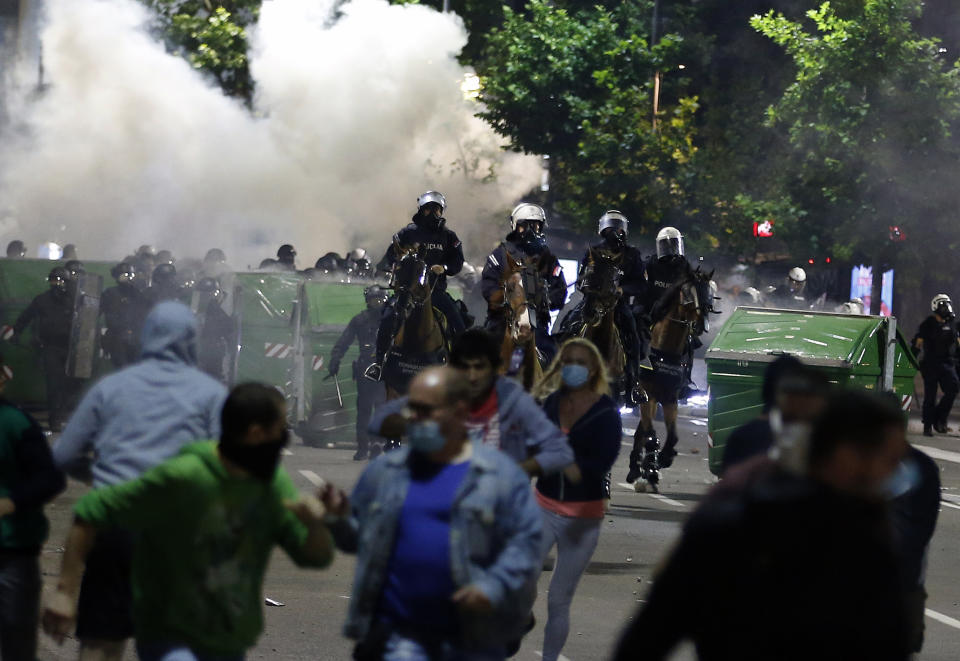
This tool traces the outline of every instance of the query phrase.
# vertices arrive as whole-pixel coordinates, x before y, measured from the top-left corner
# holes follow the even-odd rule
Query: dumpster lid
[[[879,370],[881,358],[878,351],[885,339],[886,317],[746,307],[738,307],[732,313],[712,343],[706,354],[707,359],[749,360],[753,362],[770,362],[783,353],[793,355],[812,365],[832,367],[850,367],[855,365]],[[904,343],[898,331],[898,343]]]

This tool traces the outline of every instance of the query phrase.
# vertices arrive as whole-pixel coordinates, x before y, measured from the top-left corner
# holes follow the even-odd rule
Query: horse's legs
[[[677,432],[678,403],[664,404],[664,419],[667,432],[666,440],[660,456],[660,466],[664,468],[671,466],[677,453],[675,448],[679,440]]]
[[[639,478],[649,469],[652,461],[654,469],[656,456],[659,445],[653,424],[657,404],[656,400],[651,399],[640,405],[641,420],[634,435],[634,441],[629,463],[630,469],[628,474],[627,481],[632,483]]]

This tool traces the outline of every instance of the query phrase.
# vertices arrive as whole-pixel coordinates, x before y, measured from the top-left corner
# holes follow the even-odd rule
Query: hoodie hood
[[[182,363],[189,365],[196,365],[197,361],[196,339],[197,335],[197,321],[190,308],[182,303],[173,301],[165,301],[155,305],[145,320],[141,336],[141,358],[151,358]]]

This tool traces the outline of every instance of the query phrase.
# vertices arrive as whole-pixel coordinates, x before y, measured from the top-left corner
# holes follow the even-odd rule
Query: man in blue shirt
[[[468,381],[460,371],[447,367],[426,369],[413,379],[407,404],[407,445],[373,461],[358,481],[349,508],[344,498],[330,489],[323,497],[327,510],[342,517],[330,527],[340,549],[357,553],[357,567],[345,634],[359,642],[354,658],[421,661],[455,660],[504,660],[507,646],[522,635],[535,596],[540,564],[541,516],[524,473],[512,458],[493,448],[470,440],[465,425],[471,390]]]

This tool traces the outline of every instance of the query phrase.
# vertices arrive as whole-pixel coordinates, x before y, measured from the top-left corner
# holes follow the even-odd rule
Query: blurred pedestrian
[[[323,522],[324,509],[315,497],[300,498],[288,474],[278,466],[288,435],[283,395],[272,386],[250,383],[235,387],[223,405],[220,442],[204,441],[185,446],[178,455],[131,481],[94,490],[75,505],[76,518],[68,536],[58,587],[43,612],[44,629],[62,641],[74,621],[84,562],[100,530],[118,527],[137,533],[133,575],[137,654],[142,661],[238,661],[255,644],[263,628],[262,584],[272,549],[280,545],[299,567],[327,567],[333,558],[333,541]]]
[[[354,462],[367,459],[371,452],[371,438],[367,428],[374,408],[386,401],[386,391],[384,383],[362,378],[362,370],[375,360],[375,346],[381,315],[388,296],[387,290],[376,285],[364,288],[365,309],[353,317],[332,348],[330,358],[328,378],[337,378],[342,359],[353,342],[358,344],[358,355],[351,365],[351,378],[355,381],[357,390],[356,431],[357,450],[353,457]],[[380,452],[376,447],[374,456]]]
[[[363,473],[353,493],[351,516],[332,527],[339,548],[357,553],[356,574],[345,632],[359,642],[353,658],[392,661],[472,661],[505,659],[507,645],[519,638],[528,622],[540,569],[541,519],[526,476],[513,459],[491,447],[470,440],[464,423],[469,409],[470,386],[462,372],[446,367],[425,369],[412,379],[407,406],[407,445],[376,459]]]
[[[938,294],[931,301],[932,314],[921,323],[913,342],[915,350],[919,352],[920,367],[924,385],[924,394],[922,412],[923,434],[927,436],[933,436],[933,431],[944,433],[948,432],[947,421],[960,386],[956,368],[957,349],[960,339],[951,300],[946,294]],[[938,386],[943,392],[942,398],[937,402]]]
[[[499,344],[491,334],[481,328],[472,328],[460,335],[454,343],[450,358],[450,365],[464,374],[470,387],[469,411],[465,421],[469,436],[473,440],[499,449],[515,459],[530,476],[556,473],[573,463],[573,453],[563,433],[546,415],[536,401],[517,381],[497,374],[501,360]],[[371,430],[388,438],[403,435],[406,420],[401,414],[407,402],[407,398],[399,398],[382,405],[371,420]]]
[[[884,492],[907,448],[902,411],[885,399],[860,390],[834,393],[810,435],[805,474],[801,475],[773,466],[739,489],[714,490],[687,522],[680,541],[655,579],[653,588],[619,644],[615,659],[664,659],[683,638],[691,638],[701,660],[907,659],[908,631],[899,560],[894,549]]]
[[[137,477],[176,454],[188,442],[220,436],[220,410],[227,393],[225,387],[196,368],[196,320],[190,309],[180,303],[169,301],[156,305],[143,324],[140,361],[102,379],[86,394],[52,450],[56,464],[78,479],[91,480],[96,488],[120,484]],[[77,632],[82,651],[108,661],[123,657],[126,641],[134,632],[130,579],[133,545],[131,530],[120,528],[102,530],[88,558],[80,596]]]
[[[828,384],[821,373],[805,367],[801,361],[791,355],[782,355],[770,362],[765,369],[762,390],[763,409],[760,416],[733,430],[727,440],[723,451],[720,476],[725,476],[731,468],[751,458],[767,454],[774,446],[775,436],[794,433],[801,427],[809,428],[825,406]]]
[[[598,350],[588,339],[575,338],[564,343],[537,390],[538,396],[545,396],[544,409],[549,419],[566,434],[574,453],[574,463],[555,475],[538,477],[535,494],[543,513],[544,535],[541,554],[544,561],[553,547],[557,546],[557,558],[547,597],[548,616],[544,631],[543,660],[556,661],[560,656],[570,629],[570,610],[575,589],[597,546],[604,516],[604,499],[608,497],[606,479],[620,451],[623,433],[618,407],[611,397],[605,364]]]
[[[54,466],[49,448],[42,431],[32,417],[1,397],[9,379],[9,372],[0,356],[0,658],[4,661],[36,661],[37,639],[41,586],[39,555],[48,533],[48,523],[42,507],[65,488],[65,478]]]
[[[46,389],[48,417],[48,427],[53,431],[59,431],[76,402],[83,381],[67,374],[67,365],[74,315],[74,302],[69,292],[67,271],[62,267],[55,267],[49,272],[48,279],[49,289],[35,297],[13,324],[14,342],[18,342],[25,329],[32,327],[33,336],[41,357]]]

